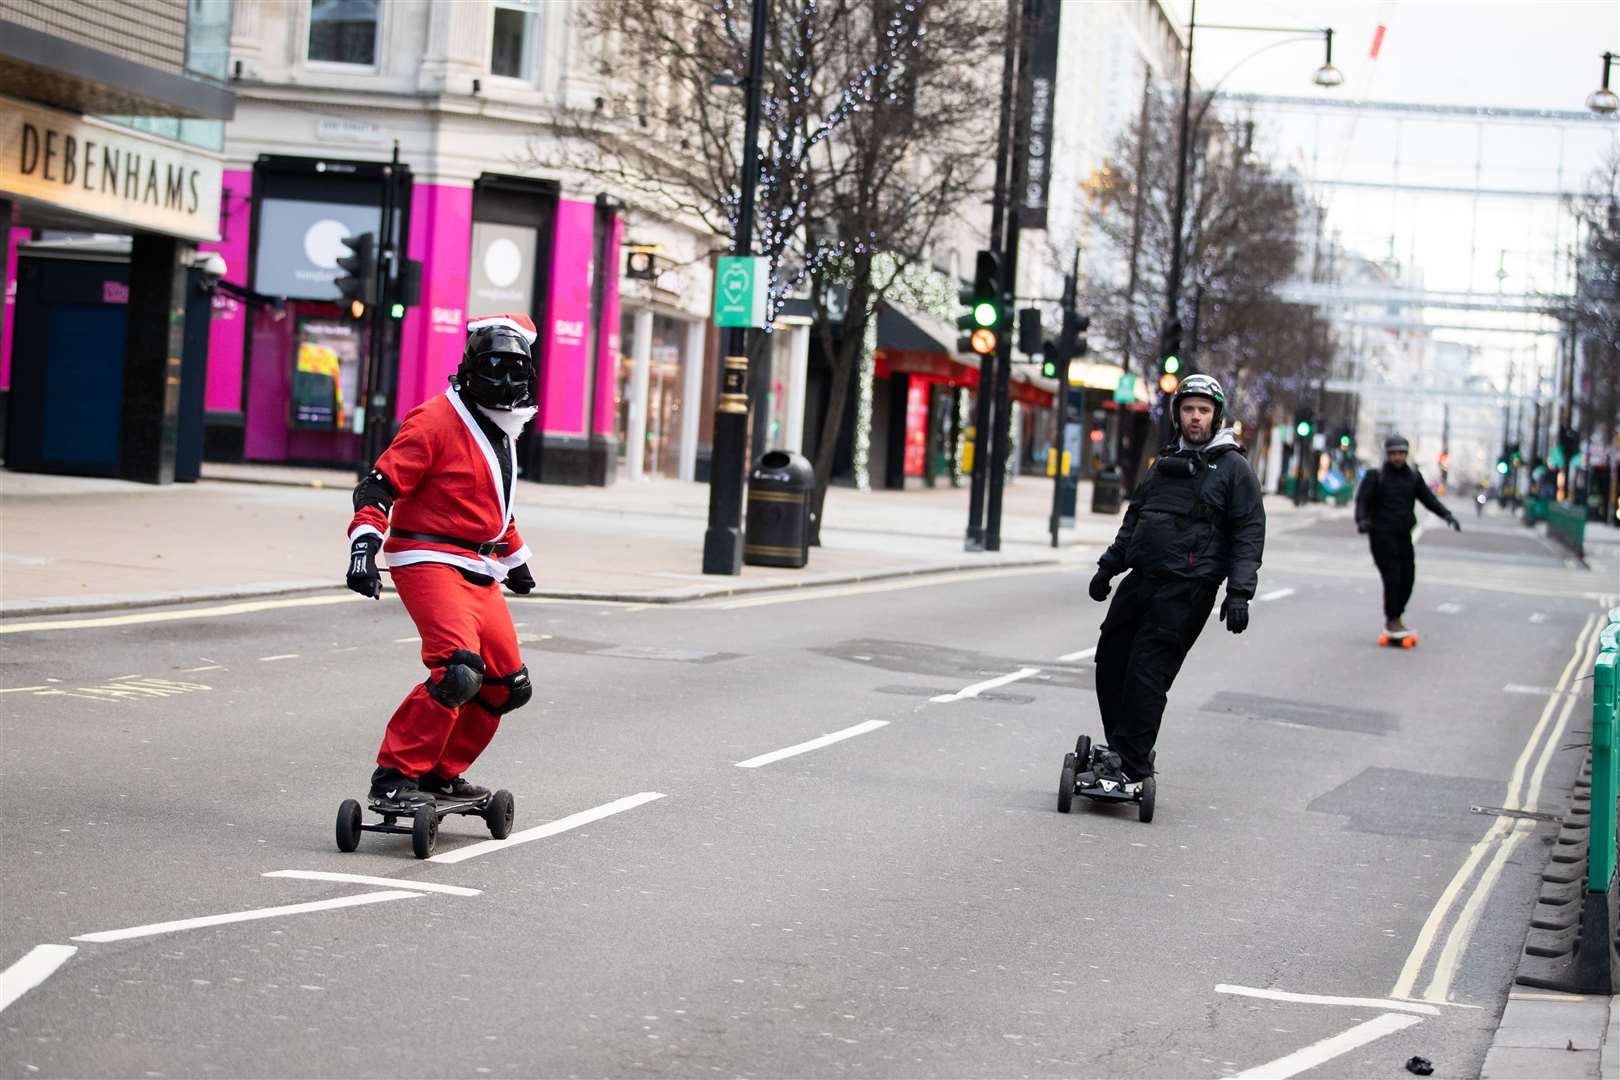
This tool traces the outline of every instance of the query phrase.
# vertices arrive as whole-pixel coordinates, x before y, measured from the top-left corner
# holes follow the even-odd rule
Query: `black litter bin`
[[[801,568],[807,564],[811,501],[814,485],[814,470],[809,460],[797,453],[775,450],[761,456],[750,475],[745,520],[744,562],[750,565]]]
[[[1112,466],[1107,466],[1099,470],[1093,482],[1091,509],[1092,513],[1114,514],[1119,512],[1121,504],[1121,474],[1119,468]]]

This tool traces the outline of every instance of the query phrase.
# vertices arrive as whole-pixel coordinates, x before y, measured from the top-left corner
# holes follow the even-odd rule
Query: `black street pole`
[[[1193,52],[1196,23],[1196,0],[1190,1],[1183,90],[1177,147],[1177,173],[1175,199],[1173,212],[1171,264],[1167,280],[1165,312],[1161,332],[1161,342],[1177,318],[1184,255],[1183,240],[1188,162],[1188,150]],[[1166,440],[1174,422],[1168,415],[1169,396],[1161,391],[1161,429]]]
[[[708,526],[704,538],[703,573],[737,575],[741,571],[743,538],[742,523],[744,481],[747,469],[748,431],[748,336],[745,328],[731,328],[721,376],[720,399],[716,408],[711,466]],[[758,135],[769,0],[753,0],[749,68],[746,85],[744,146],[740,196],[734,250],[737,256],[751,255],[754,201],[759,166]],[[755,281],[754,288],[769,287],[767,282]]]
[[[399,170],[399,146],[395,141],[390,164],[383,169],[383,185],[373,283],[366,356],[367,360],[364,402],[365,428],[361,438],[361,456],[356,473],[363,478],[386,449],[391,437],[392,403],[393,395],[388,362],[392,300],[391,283],[395,278],[396,247],[395,224],[396,183]]]
[[[1079,258],[1079,251],[1077,247],[1071,273],[1066,275],[1060,333],[1057,345],[1058,358],[1056,375],[1058,384],[1054,401],[1055,428],[1053,440],[1053,487],[1049,529],[1052,548],[1058,548],[1061,512],[1061,496],[1068,480],[1067,470],[1064,466],[1063,453],[1067,423],[1067,409],[1069,392],[1068,375],[1072,358],[1077,348],[1079,325],[1077,305]]]
[[[1017,77],[1013,111],[1013,133],[1010,188],[1013,196],[1006,224],[1006,244],[1001,266],[1004,307],[1010,321],[1016,291],[1023,198],[1027,183],[1030,97],[1028,71],[1030,47],[1026,28],[1039,25],[1037,6],[1043,0],[1023,0],[1022,20],[1017,32]],[[989,468],[984,551],[999,551],[1002,511],[1002,499],[1010,447],[1010,377],[1013,341],[1009,325],[999,335],[995,361],[993,439]]]
[[[991,445],[993,381],[996,362],[982,355],[978,361],[978,382],[975,395],[973,457],[970,479],[969,519],[963,548],[970,551],[984,550],[984,524],[986,479],[991,453],[986,450]],[[1004,252],[1003,233],[1007,195],[1007,168],[1008,148],[1011,132],[1018,26],[1018,0],[1007,0],[1002,88],[997,140],[989,250],[997,253]]]

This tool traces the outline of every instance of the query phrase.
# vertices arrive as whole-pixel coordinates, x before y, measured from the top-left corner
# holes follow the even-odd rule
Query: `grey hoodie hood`
[[[1197,446],[1188,444],[1184,438],[1178,438],[1178,448],[1182,450],[1188,450],[1206,453],[1222,447],[1241,448],[1232,429],[1228,427],[1220,430],[1207,442]]]

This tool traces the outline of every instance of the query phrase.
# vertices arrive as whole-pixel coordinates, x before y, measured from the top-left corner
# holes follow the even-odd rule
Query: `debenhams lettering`
[[[23,176],[89,192],[109,194],[125,201],[195,215],[201,206],[200,170],[183,162],[163,161],[151,153],[144,154],[126,146],[113,146],[25,121],[21,127],[19,172]]]

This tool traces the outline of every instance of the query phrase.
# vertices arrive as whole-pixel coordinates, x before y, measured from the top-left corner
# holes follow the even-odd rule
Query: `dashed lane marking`
[[[356,594],[304,597],[237,603],[200,608],[154,611],[131,614],[48,621],[35,621],[0,625],[0,635],[33,632],[93,629],[217,617],[299,607],[321,606],[361,601],[367,599]]]
[[[1085,659],[1094,655],[1098,649],[1095,645],[1091,647],[1059,656],[1057,659],[1060,662],[1071,662]]]
[[[727,610],[861,595],[1036,574],[1057,574],[1074,572],[1079,568],[1052,564],[1035,565],[994,570],[976,570],[922,574],[895,580],[887,580],[857,585],[819,587],[807,586],[794,590],[700,604],[696,608]]]
[[[954,693],[937,695],[929,699],[935,703],[949,703],[978,697],[981,693],[1025,679],[1040,673],[1040,668],[1026,667],[1014,672],[971,685]]]
[[[416,881],[404,881],[388,878],[335,872],[294,870],[282,870],[263,873],[263,877],[350,883],[408,889],[415,891],[466,897],[481,895],[481,890],[437,883]]]
[[[278,654],[257,658],[261,662],[271,662],[298,658],[301,654]]]
[[[1282,599],[1295,594],[1296,590],[1290,587],[1277,589],[1261,595],[1256,599],[1261,602],[1267,602]]]
[[[1218,984],[1213,989],[1218,993],[1292,1003],[1348,1006],[1402,1011],[1427,1015],[1439,1015],[1440,1011],[1434,1004],[1374,998],[1316,995],[1225,984]]]
[[[1452,602],[1439,604],[1436,609],[1439,613],[1446,614],[1457,614],[1464,610],[1463,605]]]
[[[42,685],[7,688],[0,689],[1,694],[47,690],[51,687],[42,684]]]
[[[95,943],[113,942],[233,923],[260,920],[421,897],[422,893],[397,890],[387,890],[306,903],[242,911],[157,923],[74,936],[71,940]]]
[[[1357,1025],[1339,1034],[1320,1041],[1279,1059],[1236,1074],[1237,1078],[1267,1078],[1271,1080],[1282,1080],[1317,1067],[1333,1059],[1385,1036],[1422,1022],[1421,1017],[1390,1012]]]
[[[757,768],[781,760],[825,747],[841,741],[871,732],[888,725],[889,721],[877,720],[869,720],[860,724],[810,740],[739,762],[734,763],[736,767],[747,768]]]
[[[546,824],[517,832],[501,840],[487,840],[434,856],[427,861],[438,863],[458,863],[494,851],[563,833],[665,797],[661,792],[641,792]]]
[[[0,1013],[30,990],[40,985],[78,951],[76,946],[42,944],[35,947],[17,961],[0,973]]]

